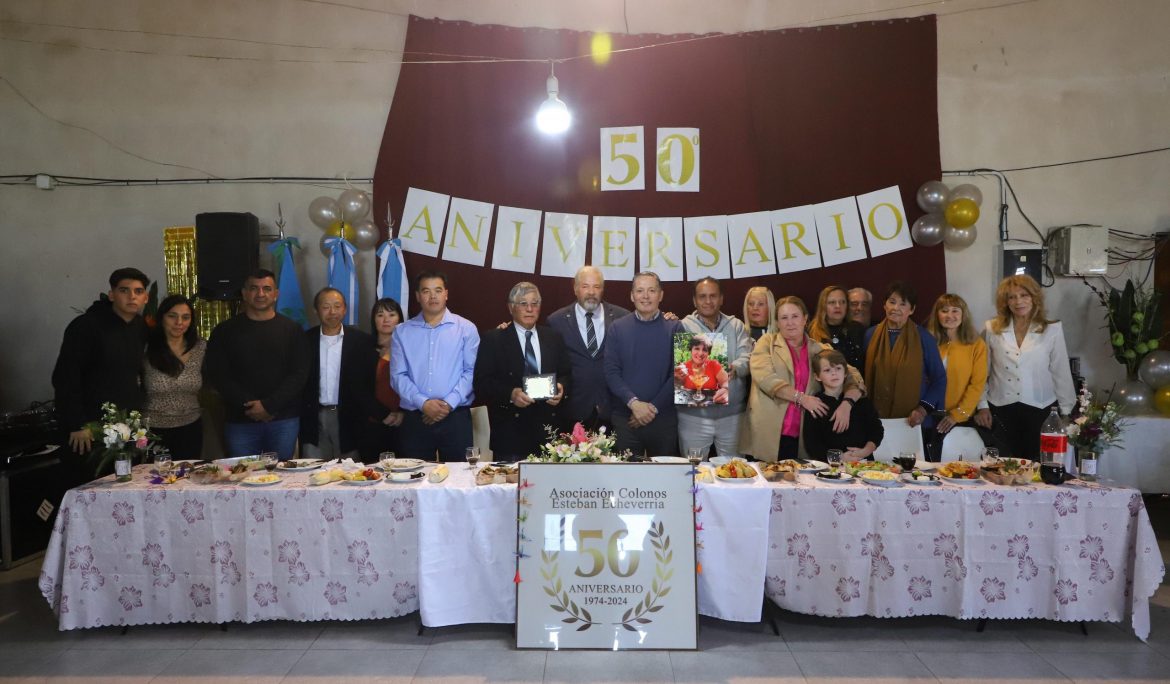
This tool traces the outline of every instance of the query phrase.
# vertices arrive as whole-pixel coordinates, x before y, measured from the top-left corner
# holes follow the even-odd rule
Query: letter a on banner
[[[775,246],[778,272],[783,274],[821,267],[820,249],[817,234],[815,218],[811,206],[807,206],[771,211],[773,237]]]
[[[541,211],[500,206],[497,213],[492,265],[492,269],[522,272],[528,274],[535,273],[537,250],[540,231]]]
[[[458,198],[452,198],[449,211],[443,253],[443,260],[480,266],[484,265],[492,224],[493,204]]]
[[[410,187],[408,191],[398,235],[401,241],[403,250],[437,258],[443,237],[443,228],[450,196]]]
[[[588,215],[545,212],[545,215],[541,261],[541,275],[552,276],[573,277],[578,269],[584,264],[587,243]]]
[[[888,188],[857,196],[858,207],[870,253],[874,257],[913,247],[907,224],[900,191],[896,185]]]
[[[867,255],[857,211],[856,198],[850,197],[817,204],[813,208],[821,250],[821,256],[824,266],[830,266],[865,259]]]
[[[684,218],[684,236],[687,279],[692,282],[700,278],[710,276],[721,280],[731,278],[728,244],[727,216],[690,217]]]
[[[682,217],[668,217],[666,218],[644,218],[638,220],[639,236],[639,271],[654,271],[662,281],[684,281],[682,229]]]
[[[599,269],[606,280],[617,281],[631,281],[634,275],[636,236],[636,218],[630,217],[594,216],[593,221],[591,264]]]
[[[776,267],[772,236],[772,224],[770,212],[755,212],[728,216],[727,221],[730,246],[730,256],[733,278],[742,278],[763,275],[772,275],[776,273]]]

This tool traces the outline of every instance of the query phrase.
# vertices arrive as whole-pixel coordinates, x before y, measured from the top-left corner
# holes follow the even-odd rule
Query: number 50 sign
[[[691,649],[696,648],[696,615],[693,482],[689,464],[553,464],[521,462],[518,527],[517,646],[522,648]]]
[[[656,176],[656,190],[672,192],[698,192],[700,188],[700,141],[698,128],[658,128],[653,168]],[[644,128],[640,126],[600,128],[601,176],[601,190],[645,190]]]

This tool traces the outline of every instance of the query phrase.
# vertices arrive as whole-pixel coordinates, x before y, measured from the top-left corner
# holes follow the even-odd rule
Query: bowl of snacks
[[[794,460],[789,459],[773,463],[764,463],[760,464],[760,472],[766,480],[771,482],[782,481],[795,482],[801,467],[800,463]]]
[[[738,459],[734,459],[726,463],[717,467],[715,472],[716,478],[723,482],[734,483],[744,483],[752,481],[757,475],[757,471],[745,461]]]
[[[993,483],[1003,485],[1020,485],[1031,484],[1038,471],[1037,463],[1029,460],[1010,458],[1004,458],[984,463],[981,469],[982,477]]]
[[[961,461],[952,461],[944,464],[938,468],[937,473],[942,479],[952,484],[968,485],[980,483],[980,468],[977,464]]]
[[[202,464],[193,467],[189,473],[188,478],[193,484],[202,485],[211,484],[219,480],[222,472],[218,465],[212,464]]]

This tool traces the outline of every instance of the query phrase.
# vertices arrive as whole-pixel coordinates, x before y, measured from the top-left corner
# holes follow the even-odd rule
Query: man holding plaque
[[[545,426],[559,427],[564,419],[559,413],[571,372],[571,364],[560,334],[549,326],[537,325],[541,307],[541,294],[532,282],[520,282],[513,287],[508,296],[508,307],[513,322],[504,328],[487,331],[482,336],[476,360],[474,379],[475,392],[488,407],[491,429],[490,447],[496,460],[514,461],[537,453],[541,444],[547,441]]]

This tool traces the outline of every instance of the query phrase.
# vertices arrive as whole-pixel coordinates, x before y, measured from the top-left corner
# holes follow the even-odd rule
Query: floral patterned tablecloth
[[[765,594],[783,609],[825,616],[879,616],[947,615],[958,618],[1040,618],[1064,621],[1096,620],[1119,621],[1130,615],[1134,632],[1144,640],[1149,634],[1149,601],[1165,574],[1161,554],[1140,494],[1131,488],[1060,486],[1003,487],[984,482],[969,485],[878,487],[862,484],[829,485],[804,475],[796,485],[775,485],[772,495]]]
[[[305,473],[284,473],[282,482],[271,486],[195,485],[186,480],[165,486],[148,484],[140,467],[129,484],[100,480],[65,493],[40,574],[40,590],[59,617],[60,629],[181,622],[252,622],[266,620],[347,620],[401,616],[419,610],[416,498],[407,486],[383,485],[364,487],[337,484],[309,487]]]

